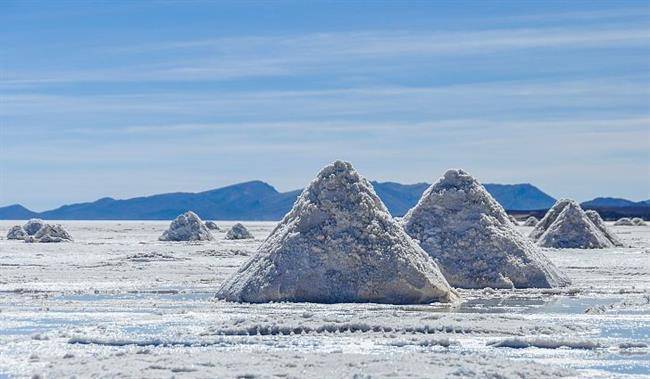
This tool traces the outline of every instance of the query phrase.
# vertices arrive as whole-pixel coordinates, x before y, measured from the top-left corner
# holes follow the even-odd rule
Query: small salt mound
[[[531,226],[533,227],[537,225],[539,221],[536,217],[532,216],[529,216],[525,221],[523,225],[526,226]]]
[[[513,223],[514,225],[518,225],[518,223],[517,219],[513,216],[512,215],[508,215],[508,217],[509,221]]]
[[[588,217],[579,205],[575,201],[570,201],[564,208],[557,218],[538,240],[538,245],[551,248],[575,248],[582,249],[605,248],[614,247],[613,242],[608,239]]]
[[[299,197],[293,207],[262,244],[254,257],[242,266],[218,291],[217,298],[234,301],[253,302],[287,301],[328,303],[369,302],[403,304],[428,303],[436,301],[451,301],[457,298],[431,258],[416,244],[392,218],[368,181],[360,176],[349,163],[338,161],[323,169]]]
[[[543,254],[532,242],[517,232],[503,208],[486,190],[481,184],[463,170],[448,170],[443,177],[425,191],[417,205],[408,212],[402,221],[407,234],[419,241],[421,246],[438,264],[445,277],[452,286],[463,288],[529,288],[533,287],[546,288],[566,285],[570,282]]]
[[[71,242],[72,238],[70,235],[61,225],[57,224],[58,225],[45,224],[39,229],[37,233],[32,236],[26,237],[25,242],[34,243],[48,243]]]
[[[25,231],[22,226],[16,225],[18,226],[14,226],[8,231],[7,235],[7,239],[12,240],[24,240],[28,235]]]
[[[572,200],[568,199],[561,199],[556,202],[547,212],[544,217],[540,220],[532,231],[529,235],[529,238],[535,241],[539,239],[539,238],[550,226],[557,218],[562,211]]]
[[[645,221],[642,218],[636,217],[631,220],[634,225],[639,226],[645,226],[647,225]]]
[[[219,231],[220,229],[218,225],[213,221],[206,221],[205,224],[206,227],[211,230],[215,230]]]
[[[630,218],[624,217],[622,218],[621,218],[614,223],[615,226],[634,226],[634,224]]]
[[[29,235],[32,236],[36,234],[42,227],[46,225],[46,224],[43,220],[39,219],[30,219],[23,227],[24,231]]]
[[[225,237],[226,239],[233,240],[249,239],[253,239],[254,237],[243,224],[238,223],[233,226],[227,233]]]
[[[620,240],[606,225],[603,220],[600,216],[598,212],[594,210],[586,210],[585,213],[591,222],[604,234],[607,239],[611,241],[613,245],[619,247],[623,247],[624,245]]]
[[[160,241],[204,241],[213,240],[213,237],[201,219],[193,212],[189,211],[180,215],[171,223],[169,229],[164,232],[159,238]]]

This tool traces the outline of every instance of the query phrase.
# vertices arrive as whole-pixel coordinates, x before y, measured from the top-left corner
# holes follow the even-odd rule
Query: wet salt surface
[[[541,377],[569,375],[587,377],[629,377],[650,375],[650,227],[612,227],[626,243],[636,247],[598,250],[547,250],[547,255],[574,280],[570,288],[558,290],[501,290],[461,291],[464,299],[461,303],[408,306],[369,304],[236,304],[214,300],[214,294],[222,281],[248,258],[275,224],[271,223],[246,223],[256,239],[252,241],[225,241],[224,233],[214,232],[216,241],[196,243],[159,242],[155,240],[169,224],[165,222],[62,222],[76,240],[69,244],[36,245],[0,239],[0,376],[30,377],[34,374],[49,376],[131,376],[168,377],[178,375],[193,377],[277,376],[300,377],[345,376],[483,377],[491,375]],[[2,221],[0,231],[5,232],[14,223]],[[217,223],[226,230],[232,223]]]

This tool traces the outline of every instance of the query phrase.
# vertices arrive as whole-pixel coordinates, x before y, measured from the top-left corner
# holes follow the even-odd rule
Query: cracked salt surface
[[[266,304],[235,304],[213,298],[221,283],[246,261],[272,229],[275,223],[246,223],[255,240],[225,240],[223,234],[215,234],[215,241],[178,243],[156,241],[168,222],[62,222],[75,238],[75,242],[64,244],[30,244],[0,239],[0,377],[68,376],[225,377],[247,376],[330,377],[372,376],[417,377],[552,377],[563,376],[600,377],[641,377],[650,374],[650,227],[611,227],[630,248],[545,250],[545,254],[574,282],[569,288],[501,290],[461,290],[462,303],[419,305],[270,303]],[[6,232],[15,222],[1,222],[0,232]],[[519,226],[518,230],[526,235],[532,228]],[[219,222],[225,229],[235,223]]]

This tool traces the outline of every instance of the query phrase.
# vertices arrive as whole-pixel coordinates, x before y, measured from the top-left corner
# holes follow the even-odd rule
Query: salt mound
[[[631,219],[627,218],[628,217],[624,217],[622,218],[621,218],[614,223],[615,226],[634,226],[634,224]]]
[[[645,226],[647,225],[645,221],[642,218],[636,217],[631,220],[634,225],[639,226]]]
[[[443,177],[425,191],[417,205],[408,212],[403,220],[403,226],[409,235],[419,241],[424,250],[435,259],[444,275],[452,286],[464,288],[521,288],[540,287],[545,288],[566,285],[568,281],[534,244],[516,231],[503,208],[485,189],[479,182],[462,170],[448,170]]]
[[[600,216],[598,212],[594,210],[586,210],[585,213],[591,222],[604,234],[607,239],[611,241],[613,245],[617,247],[621,247],[625,246],[620,240],[606,225],[603,220]]]
[[[513,223],[514,225],[518,225],[518,223],[517,219],[513,216],[512,215],[508,215],[508,217],[509,221]]]
[[[254,237],[243,224],[238,223],[233,226],[227,233],[225,237],[226,239],[233,240],[249,239],[253,239]]]
[[[220,229],[218,225],[215,222],[211,221],[206,221],[205,224],[206,227],[211,230],[215,230],[219,231]]]
[[[32,236],[25,237],[25,242],[34,243],[50,243],[67,242],[71,242],[72,238],[68,232],[60,225],[44,224],[38,231],[37,233]]]
[[[369,302],[403,304],[455,300],[457,297],[432,260],[403,230],[391,217],[386,207],[375,193],[370,183],[356,172],[350,163],[337,161],[321,170],[317,177],[302,193],[291,210],[276,227],[259,248],[257,254],[224,283],[218,292],[217,297],[233,301],[256,302],[285,301],[330,303],[353,302]]]
[[[539,239],[539,238],[550,226],[557,218],[562,211],[569,203],[574,201],[569,199],[560,199],[550,208],[542,219],[538,223],[529,235],[529,238],[535,241]]]
[[[539,221],[536,217],[532,216],[529,216],[525,221],[523,225],[526,226],[533,226],[533,227],[537,225]]]
[[[22,226],[16,225],[18,226],[14,226],[8,231],[7,235],[7,239],[12,240],[24,240],[28,235],[25,231]]]
[[[213,240],[213,237],[201,219],[193,211],[189,211],[178,216],[170,225],[169,229],[164,232],[159,238],[160,241],[200,241]]]
[[[46,225],[46,224],[43,220],[39,219],[30,219],[23,227],[24,231],[29,235],[31,236],[36,234],[42,227]]]
[[[579,205],[575,201],[570,201],[554,221],[538,240],[538,244],[543,247],[560,248],[577,248],[581,249],[598,248],[608,248],[614,246],[613,242],[608,239],[588,217]]]

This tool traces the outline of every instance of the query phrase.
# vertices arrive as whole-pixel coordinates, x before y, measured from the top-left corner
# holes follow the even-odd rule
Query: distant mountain
[[[593,207],[591,208],[602,207],[630,207],[639,206],[650,205],[650,203],[647,201],[636,202],[625,199],[620,198],[604,197],[597,197],[595,199],[581,203],[581,206],[586,208]]]
[[[523,184],[484,184],[487,191],[507,210],[524,210],[547,209],[554,204],[556,200],[531,184],[525,183]]]
[[[0,208],[0,219],[11,220],[23,220],[38,217],[38,213],[33,212],[19,204],[12,205]]]
[[[289,211],[301,191],[279,192],[269,184],[259,181],[251,181],[204,192],[194,193],[178,192],[119,200],[106,197],[93,202],[72,204],[40,213],[32,212],[19,205],[0,208],[0,219],[25,219],[36,217],[47,219],[74,220],[169,220],[188,210],[194,210],[202,219],[231,220],[279,220]],[[554,203],[554,199],[530,184],[515,184],[511,185],[487,184],[485,188],[508,210],[521,210],[546,209]],[[415,205],[429,184],[421,183],[407,185],[391,182],[373,182],[374,189],[394,216],[402,216]]]

